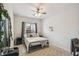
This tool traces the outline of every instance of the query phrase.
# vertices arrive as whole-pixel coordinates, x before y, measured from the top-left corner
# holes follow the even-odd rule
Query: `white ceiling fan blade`
[[[41,13],[44,14],[48,14],[45,12]]]

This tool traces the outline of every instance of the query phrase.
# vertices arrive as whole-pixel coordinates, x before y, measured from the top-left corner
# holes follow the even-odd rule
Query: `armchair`
[[[79,54],[75,54],[78,53],[79,53],[79,47],[75,47],[75,45],[79,43],[79,42],[78,38],[75,38],[71,40],[71,54],[73,54],[75,56],[79,55]]]

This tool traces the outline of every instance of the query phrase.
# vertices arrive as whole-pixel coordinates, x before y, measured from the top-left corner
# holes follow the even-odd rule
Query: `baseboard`
[[[49,47],[50,46],[53,47],[54,46],[64,50],[70,53],[71,52],[70,49],[63,48],[59,46],[54,43],[50,43]]]

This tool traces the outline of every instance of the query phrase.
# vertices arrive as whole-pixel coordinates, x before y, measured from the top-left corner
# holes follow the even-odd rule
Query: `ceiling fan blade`
[[[33,12],[37,12],[37,10],[32,10]]]
[[[42,14],[46,14],[48,13],[44,13]]]
[[[44,14],[48,14],[45,12],[41,13]]]

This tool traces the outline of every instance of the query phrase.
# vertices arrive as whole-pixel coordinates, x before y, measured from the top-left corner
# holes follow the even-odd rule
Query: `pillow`
[[[34,37],[34,34],[32,33],[27,33],[27,37]]]
[[[30,34],[30,37],[32,37],[34,36]]]
[[[27,38],[27,36],[28,35],[24,34],[24,38]]]
[[[37,32],[37,37],[39,37],[39,34]]]
[[[27,33],[27,37],[30,37],[31,33]]]
[[[37,33],[27,33],[27,37],[39,37],[39,34]]]
[[[39,37],[39,34],[37,33],[32,33],[30,34],[34,37]]]

